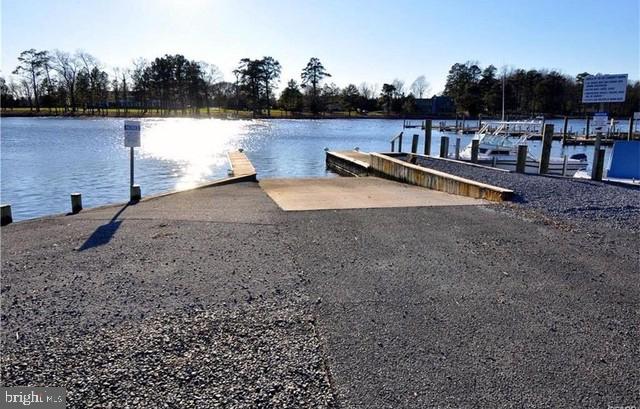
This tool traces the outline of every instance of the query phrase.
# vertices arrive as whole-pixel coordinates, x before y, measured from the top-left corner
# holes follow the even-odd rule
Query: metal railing
[[[390,140],[391,148],[391,152],[395,152],[395,143],[397,139],[398,141],[398,152],[402,152],[402,148],[403,132],[400,132],[397,136]]]

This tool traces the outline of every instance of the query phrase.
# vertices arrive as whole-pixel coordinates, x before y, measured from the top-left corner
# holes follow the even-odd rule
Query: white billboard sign
[[[127,147],[141,147],[141,136],[140,138],[141,130],[141,125],[140,121],[125,120],[124,125],[124,131],[125,135],[124,146]]]
[[[608,114],[604,112],[599,112],[594,114],[593,120],[594,131],[604,133],[607,131],[608,121]]]
[[[616,74],[614,75],[599,75],[584,77],[582,103],[625,102],[628,74]]]

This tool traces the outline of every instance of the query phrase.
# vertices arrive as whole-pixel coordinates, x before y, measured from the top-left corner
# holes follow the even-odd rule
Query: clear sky
[[[436,0],[410,1],[306,0],[2,0],[2,71],[4,76],[14,69],[19,51],[31,48],[41,49],[84,50],[96,56],[107,69],[130,66],[133,59],[139,57],[150,59],[168,53],[181,53],[188,58],[216,64],[228,80],[233,80],[231,72],[242,57],[258,58],[269,54],[282,63],[282,84],[292,78],[300,80],[300,72],[310,57],[318,57],[333,76],[330,80],[341,86],[364,81],[381,84],[397,78],[409,85],[418,75],[424,74],[435,92],[442,92],[448,70],[453,63],[474,60],[485,65],[556,69],[571,75],[586,71],[592,73],[628,73],[632,80],[638,80],[640,67],[639,0],[507,0]]]

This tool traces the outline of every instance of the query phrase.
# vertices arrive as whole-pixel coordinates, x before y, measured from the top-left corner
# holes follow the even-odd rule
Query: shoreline
[[[431,119],[435,121],[451,121],[462,120],[453,116],[423,115],[387,115],[383,114],[361,115],[337,115],[333,114],[323,115],[266,115],[254,116],[244,110],[237,114],[233,111],[217,112],[210,115],[164,115],[150,114],[146,115],[132,114],[125,115],[121,114],[95,114],[77,113],[73,114],[49,112],[42,110],[38,112],[16,112],[1,110],[0,118],[50,118],[89,119],[127,118],[142,119],[168,119],[173,118],[198,119],[253,120],[251,119],[290,120],[294,119],[303,120],[319,120],[326,119],[330,120],[343,119],[347,120],[364,119],[407,120],[420,120]],[[500,121],[499,117],[481,117],[467,117],[464,121],[476,122],[480,119],[484,121]],[[559,120],[564,119],[564,115],[554,115],[544,116],[544,120]],[[532,120],[531,116],[523,115],[517,115],[508,120]],[[584,120],[586,116],[574,116],[566,116],[570,120]],[[616,118],[609,119],[628,120],[626,117]]]

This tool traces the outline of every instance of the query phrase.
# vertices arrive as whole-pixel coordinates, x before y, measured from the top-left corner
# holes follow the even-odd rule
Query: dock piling
[[[445,136],[441,136],[440,151],[440,157],[442,158],[446,158],[448,157],[449,137]]]
[[[562,140],[562,145],[563,147],[566,143],[568,131],[568,118],[566,115],[564,118],[564,122]]]
[[[479,144],[479,140],[477,139],[473,139],[472,141],[471,154],[471,161],[472,163],[476,163],[478,162]]]
[[[527,152],[528,148],[527,145],[523,144],[522,145],[518,145],[517,155],[516,172],[519,173],[525,173],[526,165]]]
[[[424,155],[430,156],[431,152],[431,148],[432,128],[432,120],[428,118],[425,122],[424,133],[425,131],[425,138]]]
[[[586,121],[585,138],[587,138],[588,140],[590,133],[590,117],[588,116],[586,117]]]
[[[419,134],[414,134],[412,138],[411,151],[411,153],[415,154],[417,153],[418,145]]]
[[[82,198],[81,193],[73,193],[70,195],[71,201],[71,210],[72,214],[76,214],[78,213],[83,209],[82,204]]]
[[[391,152],[393,153],[395,150],[395,140],[392,140],[391,143]]]
[[[141,200],[141,190],[140,185],[132,185],[130,189],[130,201],[133,202],[137,202]]]
[[[597,154],[597,160],[595,164],[593,166],[595,167],[594,170],[593,178],[592,179],[596,181],[602,181],[604,162],[605,154],[605,150],[603,149],[598,149]]]
[[[3,204],[1,205],[0,206],[0,225],[3,226],[7,225],[13,222],[12,215],[11,205],[9,204]]]
[[[554,128],[554,124],[545,124],[544,127],[542,141],[542,149],[539,168],[539,173],[544,174],[548,173],[550,156],[553,137]]]
[[[628,141],[632,140],[633,136],[634,118],[632,115],[629,119],[628,131],[627,138]]]
[[[592,164],[592,168],[591,179],[598,181],[602,180],[602,168],[603,164],[600,157],[604,158],[600,151],[602,135],[601,129],[596,128],[596,132],[594,144],[594,154]],[[604,103],[600,103],[600,112],[604,112]]]
[[[455,159],[460,159],[460,150],[461,138],[459,137],[456,138],[455,149]]]
[[[398,152],[402,152],[402,147],[403,133],[400,133],[398,139]]]
[[[564,154],[563,161],[562,176],[566,176],[567,166],[568,160],[568,156]]]

